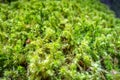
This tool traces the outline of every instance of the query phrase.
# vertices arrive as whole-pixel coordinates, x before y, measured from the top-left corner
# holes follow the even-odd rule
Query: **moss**
[[[48,0],[44,1],[34,0],[26,1],[28,0],[19,0],[21,1],[11,2],[10,5],[0,3],[0,11],[1,9],[0,16],[0,78],[4,80],[14,79],[15,80],[21,79],[26,80],[56,80],[89,80],[113,79],[113,80],[119,77],[118,74],[119,74],[120,64],[119,56],[120,48],[120,34],[119,36],[120,30],[120,20],[115,18],[115,16],[112,11],[110,11],[108,7],[103,4],[98,0],[77,0],[71,1],[67,0],[53,1]],[[115,71],[114,77],[112,71]]]

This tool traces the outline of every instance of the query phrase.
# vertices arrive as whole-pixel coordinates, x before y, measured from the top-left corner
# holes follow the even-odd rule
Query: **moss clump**
[[[90,80],[88,79],[95,80],[99,80],[103,79],[110,80],[119,79],[120,59],[119,61],[120,55],[120,20],[115,18],[113,12],[110,11],[105,5],[101,4],[99,0],[77,0],[71,1],[67,0],[59,1],[52,1],[48,0],[44,1],[34,0],[26,1],[28,0],[20,0],[10,3],[9,5],[0,3],[0,78],[4,80],[49,80]]]

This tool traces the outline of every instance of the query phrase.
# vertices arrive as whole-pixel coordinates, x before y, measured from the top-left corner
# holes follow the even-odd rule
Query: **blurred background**
[[[101,0],[101,2],[109,6],[109,8],[115,12],[117,18],[118,16],[120,19],[120,0]]]

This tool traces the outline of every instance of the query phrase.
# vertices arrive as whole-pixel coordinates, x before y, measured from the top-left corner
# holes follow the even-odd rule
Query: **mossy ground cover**
[[[0,79],[3,80],[119,80],[120,76],[120,20],[115,17],[112,11],[111,11],[103,4],[98,0],[59,0],[60,1],[55,0],[51,1],[49,0],[42,1],[38,0],[31,0],[29,1],[25,0],[15,1],[8,4],[0,3]]]

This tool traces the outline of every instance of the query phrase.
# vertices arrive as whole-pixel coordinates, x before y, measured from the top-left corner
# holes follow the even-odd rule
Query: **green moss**
[[[113,12],[109,10],[106,6],[99,2],[99,0],[84,0],[64,1],[66,0],[60,1],[53,1],[45,0],[47,1],[31,0],[30,1],[24,0],[19,0],[21,1],[11,2],[10,5],[0,3],[0,78],[4,80],[10,80],[8,79],[19,80],[17,79],[24,80],[63,80],[61,79],[68,80],[90,80],[88,79],[94,80],[109,79],[107,80],[119,78],[119,76],[115,76],[119,74],[120,62],[120,45],[119,47],[120,41],[120,27],[119,29],[120,24],[120,20],[115,18]],[[110,72],[114,70],[116,73]]]

